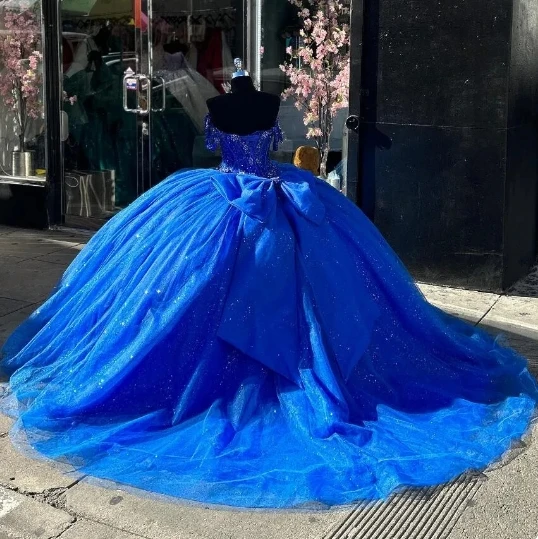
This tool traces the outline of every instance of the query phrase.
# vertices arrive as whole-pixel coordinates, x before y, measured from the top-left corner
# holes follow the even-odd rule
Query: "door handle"
[[[151,91],[149,78],[146,75],[134,73],[132,69],[128,68],[125,72],[123,79],[123,107],[126,112],[142,115],[147,115],[151,109]],[[135,92],[136,103],[135,107],[129,106],[129,92]],[[143,94],[145,90],[145,104],[143,107],[142,105]]]
[[[139,92],[137,96],[137,103],[138,107],[136,112],[141,115],[146,115],[150,112],[151,108],[151,85],[150,80],[147,76],[142,74],[138,74],[139,86]],[[145,108],[140,105],[143,93],[145,88]]]
[[[137,108],[131,108],[128,102],[129,92],[136,91],[136,101],[137,107],[139,102],[139,84],[137,76],[131,68],[128,68],[124,74],[122,86],[123,96],[123,107],[126,112],[135,113],[137,112]]]
[[[346,120],[346,126],[349,130],[353,131],[358,134],[359,132],[360,122],[359,117],[355,115],[350,115]]]

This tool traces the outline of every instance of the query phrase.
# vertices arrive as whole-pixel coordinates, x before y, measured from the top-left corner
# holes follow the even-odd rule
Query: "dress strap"
[[[219,148],[219,138],[217,130],[213,124],[210,114],[207,114],[205,118],[205,130],[206,146],[208,150],[215,151]]]

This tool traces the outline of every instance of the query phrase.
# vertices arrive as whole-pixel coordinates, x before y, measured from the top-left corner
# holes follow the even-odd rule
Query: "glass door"
[[[150,53],[149,77],[152,85],[152,112],[150,116],[150,140],[149,151],[151,183],[155,184],[173,172],[185,168],[215,166],[219,158],[205,149],[204,122],[207,111],[206,100],[225,92],[226,83],[230,81],[235,56],[245,58],[244,33],[247,0],[151,0],[149,33]]]
[[[143,190],[143,161],[141,135],[144,128],[143,115],[139,113],[142,106],[143,80],[137,80],[137,87],[127,86],[126,75],[140,73],[142,60],[140,46],[143,41],[142,6],[134,0],[63,0],[60,4],[61,21],[63,102],[62,121],[62,132],[64,163],[64,177],[63,202],[66,225],[97,228],[118,211],[134,200]]]

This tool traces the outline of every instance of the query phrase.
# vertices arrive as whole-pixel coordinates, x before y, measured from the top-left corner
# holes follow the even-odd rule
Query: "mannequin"
[[[241,135],[247,135],[257,131],[272,129],[277,121],[280,105],[280,100],[279,96],[256,90],[252,80],[248,73],[242,70],[242,61],[236,58],[235,63],[237,70],[232,76],[231,85],[231,92],[211,98],[206,102],[214,125],[223,132]]]

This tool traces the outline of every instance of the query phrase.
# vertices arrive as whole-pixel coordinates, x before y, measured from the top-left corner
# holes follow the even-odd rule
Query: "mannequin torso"
[[[280,102],[280,98],[273,94],[257,91],[254,86],[252,80],[248,75],[234,78],[231,82],[232,92],[214,97],[207,101],[208,108],[214,125],[222,132],[240,135],[247,135],[257,131],[268,130],[274,127],[278,117]]]

